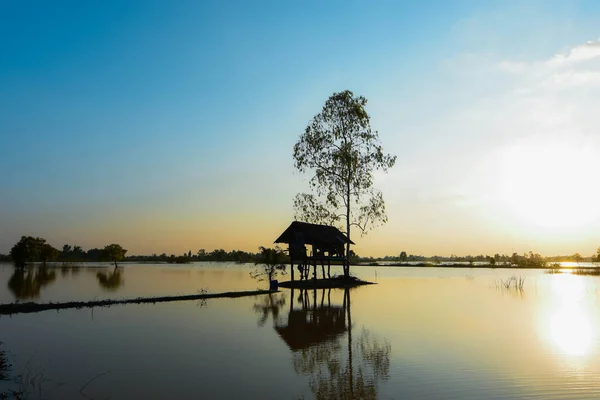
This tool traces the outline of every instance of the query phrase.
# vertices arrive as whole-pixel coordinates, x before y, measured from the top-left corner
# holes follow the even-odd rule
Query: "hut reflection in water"
[[[353,328],[351,314],[350,289],[343,289],[343,301],[332,302],[332,294],[339,299],[340,289],[302,290],[297,291],[291,289],[290,304],[287,321],[275,320],[275,330],[292,351],[293,365],[296,372],[303,376],[308,375],[310,388],[317,399],[349,398],[373,399],[377,397],[377,388],[380,381],[388,379],[389,373],[391,346],[389,341],[379,339],[367,329],[361,329],[358,338],[353,338]]]

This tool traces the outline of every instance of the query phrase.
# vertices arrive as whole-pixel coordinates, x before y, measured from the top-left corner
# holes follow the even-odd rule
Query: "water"
[[[15,371],[44,378],[40,393],[29,386],[30,398],[60,399],[203,398],[350,398],[505,399],[509,398],[584,399],[600,396],[600,325],[599,278],[566,274],[549,275],[540,270],[530,270],[373,267],[353,267],[353,274],[378,283],[349,290],[295,292],[285,289],[271,296],[109,307],[0,317],[0,348],[8,353]],[[17,286],[11,265],[0,266],[0,302],[27,301],[34,296],[36,301],[84,300],[195,293],[202,289],[212,292],[253,289],[267,286],[249,279],[250,266],[228,264],[195,264],[182,266],[156,265],[126,265],[116,279],[110,267],[60,271],[23,277]],[[523,291],[500,289],[496,283],[515,274],[526,278]],[[13,382],[0,383],[0,392],[18,384]]]

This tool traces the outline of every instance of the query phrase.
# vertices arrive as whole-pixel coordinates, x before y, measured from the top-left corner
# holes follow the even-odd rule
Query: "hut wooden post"
[[[304,280],[308,280],[308,278],[310,271],[310,265],[305,261],[303,264],[302,274]]]
[[[291,272],[291,281],[294,281],[294,266],[293,259],[290,258]]]

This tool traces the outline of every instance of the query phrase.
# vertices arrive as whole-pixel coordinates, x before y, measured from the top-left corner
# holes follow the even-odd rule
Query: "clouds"
[[[579,88],[584,89],[600,86],[600,39],[575,46],[562,53],[558,53],[549,59],[530,62],[526,62],[514,60],[503,60],[496,64],[499,71],[515,75],[524,75],[529,78],[529,87],[522,87],[517,90],[522,94],[530,93],[535,89],[541,89],[547,91],[562,91]]]
[[[516,73],[522,73],[526,70],[528,65],[525,62],[513,61],[504,60],[499,63],[498,64],[498,68],[502,71],[518,74]]]
[[[435,118],[423,118],[421,128],[443,133],[437,142],[444,144],[438,149],[433,146],[412,164],[419,167],[419,181],[427,184],[414,183],[410,188],[428,199],[448,199],[442,204],[427,203],[427,215],[436,215],[436,219],[427,222],[437,230],[446,233],[445,220],[460,227],[465,220],[473,221],[474,230],[493,239],[493,243],[478,242],[478,246],[489,246],[502,252],[508,247],[520,251],[528,250],[526,243],[536,243],[535,250],[543,253],[572,252],[564,235],[568,233],[578,238],[577,251],[592,246],[595,239],[588,231],[600,223],[596,203],[600,195],[594,184],[600,165],[600,128],[597,111],[600,107],[600,40],[571,46],[564,52],[558,47],[532,59],[519,58],[519,53],[491,53],[487,47],[478,53],[459,54],[451,60],[441,63],[445,80],[438,78],[435,95],[444,106]],[[420,204],[424,200],[414,197],[414,203]]]
[[[580,45],[574,47],[565,53],[556,55],[551,59],[547,61],[548,65],[559,67],[575,63],[592,60],[600,57],[600,39],[593,41],[588,41],[587,43]]]
[[[499,88],[498,97],[503,97],[503,101],[496,104],[497,109],[513,122],[509,123],[515,132],[514,137],[520,138],[538,135],[548,138],[566,138],[572,142],[578,141],[577,136],[586,136],[588,141],[600,136],[596,115],[600,102],[600,39],[575,46],[550,58],[525,62],[518,60],[504,60],[497,63],[495,68],[507,79],[503,88]]]
[[[600,216],[595,203],[600,194],[594,183],[600,161],[600,129],[598,124],[597,111],[600,105],[600,41],[591,41],[571,48],[554,56],[531,61],[505,60],[496,63],[490,73],[499,73],[505,80],[494,97],[493,110],[478,122],[483,126],[488,125],[488,131],[505,139],[486,154],[487,166],[482,168],[479,178],[470,190],[479,189],[489,194],[484,202],[502,218],[491,218],[497,226],[504,226],[507,231],[518,231],[521,238],[547,239],[546,248],[563,246],[562,237],[549,238],[551,234],[572,228],[571,234],[577,235],[582,243],[594,240],[584,235],[585,228],[597,224]]]
[[[588,88],[600,86],[600,71],[593,71],[585,70],[581,71],[573,70],[562,72],[556,72],[548,76],[542,83],[542,87],[548,90],[554,90],[559,91],[577,88]]]

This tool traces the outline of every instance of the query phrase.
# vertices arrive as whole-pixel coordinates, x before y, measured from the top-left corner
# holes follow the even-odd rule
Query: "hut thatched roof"
[[[302,233],[304,244],[313,245],[342,245],[347,243],[354,244],[349,238],[335,227],[327,225],[312,224],[298,221],[293,221],[290,225],[275,241],[275,243],[285,243],[289,244],[294,242],[296,237],[296,233]]]

